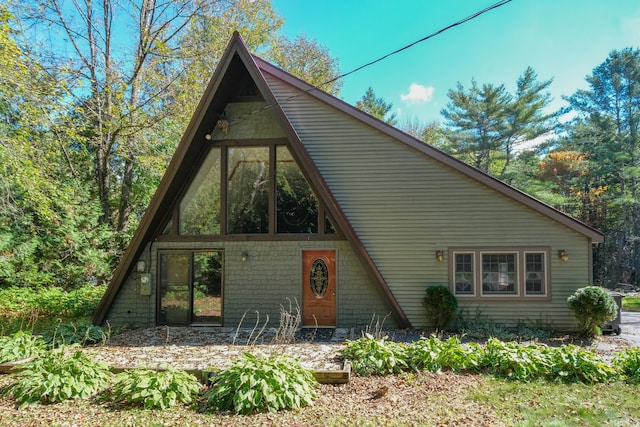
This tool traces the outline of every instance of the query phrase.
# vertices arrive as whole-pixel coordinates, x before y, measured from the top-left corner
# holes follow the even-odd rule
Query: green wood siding
[[[428,285],[449,283],[448,247],[475,246],[550,246],[552,301],[500,301],[466,302],[460,298],[461,305],[475,315],[476,311],[500,323],[513,324],[519,321],[540,321],[564,329],[575,328],[575,321],[566,304],[566,298],[578,288],[589,284],[589,263],[590,243],[586,237],[552,219],[367,125],[307,95],[289,98],[297,93],[267,73],[266,78],[278,99],[283,100],[282,107],[317,167],[398,301],[414,326],[424,326],[426,322],[421,300]],[[557,256],[558,249],[567,249],[570,259],[562,263]],[[445,251],[445,260],[437,263],[434,252],[439,249]]]
[[[268,327],[278,327],[281,305],[288,309],[290,300],[295,308],[295,302],[302,306],[302,274],[301,253],[303,249],[335,249],[337,253],[337,322],[339,327],[350,327],[363,328],[369,324],[374,314],[383,319],[389,311],[382,297],[371,282],[347,241],[317,242],[281,241],[277,242],[155,242],[151,249],[146,248],[145,254],[151,253],[149,260],[154,283],[152,296],[139,296],[136,273],[132,272],[111,307],[106,319],[112,325],[125,325],[133,327],[147,327],[155,325],[157,260],[158,251],[175,250],[222,250],[224,254],[223,303],[223,326],[253,328],[259,315],[259,328],[269,317]],[[248,260],[243,262],[240,257],[246,250],[249,254]],[[384,326],[393,327],[393,320],[387,319]]]

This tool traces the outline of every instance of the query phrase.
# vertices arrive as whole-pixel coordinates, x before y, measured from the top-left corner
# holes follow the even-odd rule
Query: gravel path
[[[86,352],[91,354],[97,359],[119,367],[170,366],[185,369],[202,369],[214,367],[221,370],[230,367],[239,356],[248,351],[257,355],[273,355],[284,354],[299,359],[302,366],[313,370],[341,370],[343,365],[340,351],[344,346],[344,342],[350,338],[349,329],[322,329],[297,331],[294,342],[286,344],[273,344],[276,331],[272,329],[259,333],[246,329],[185,327],[158,327],[133,330],[111,337],[106,344],[85,348]]]

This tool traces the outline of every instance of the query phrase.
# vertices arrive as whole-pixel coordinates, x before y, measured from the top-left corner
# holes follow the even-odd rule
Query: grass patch
[[[0,426],[28,425],[33,426],[68,425],[72,423],[77,426],[114,425],[174,426],[191,425],[241,426],[264,425],[370,426],[377,425],[481,425],[538,426],[640,426],[640,398],[636,386],[617,383],[589,385],[581,384],[561,384],[544,382],[522,383],[503,380],[484,375],[462,375],[448,372],[440,374],[428,373],[412,373],[383,377],[356,377],[350,384],[337,386],[325,385],[320,387],[316,404],[293,411],[255,414],[250,416],[236,415],[232,412],[205,414],[190,407],[181,405],[161,411],[153,411],[96,400],[69,401],[17,410],[14,403],[0,398]],[[386,385],[389,390],[385,397],[369,401],[370,392]],[[0,377],[0,386],[10,379]]]
[[[640,395],[638,395],[636,386],[617,383],[588,385],[582,384],[565,384],[541,382],[525,383],[516,383],[487,376],[483,378],[484,387],[477,390],[468,397],[474,401],[489,405],[495,409],[502,421],[509,425],[518,426],[625,426],[640,425]]]
[[[639,312],[640,312],[640,297],[633,297],[627,296],[623,298],[622,299],[622,310],[628,311]]]

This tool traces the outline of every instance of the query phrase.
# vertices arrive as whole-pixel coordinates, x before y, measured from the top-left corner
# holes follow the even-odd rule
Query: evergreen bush
[[[578,321],[581,333],[588,337],[595,337],[601,333],[600,326],[606,322],[613,320],[617,317],[618,309],[617,305],[613,297],[603,288],[595,286],[588,286],[579,289],[572,295],[567,300],[569,307],[574,313]]]
[[[450,322],[457,310],[458,306],[456,298],[447,286],[439,285],[427,287],[426,295],[423,299],[428,320],[435,330],[440,330],[443,328]]]

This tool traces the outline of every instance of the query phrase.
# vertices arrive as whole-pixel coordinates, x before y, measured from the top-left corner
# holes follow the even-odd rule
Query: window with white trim
[[[459,249],[450,249],[450,258],[451,286],[456,296],[471,298],[506,298],[549,297],[548,248],[461,248]]]

